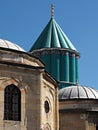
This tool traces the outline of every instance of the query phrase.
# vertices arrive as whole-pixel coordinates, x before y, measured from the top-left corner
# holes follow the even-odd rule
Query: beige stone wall
[[[46,79],[43,78],[43,76],[44,70],[32,69],[27,68],[23,67],[20,67],[8,65],[3,64],[5,65],[0,65],[0,130],[41,130],[41,127],[43,130],[45,126],[50,126],[48,127],[52,129],[50,130],[58,130],[57,127],[58,122],[57,121],[58,109],[57,88],[54,84]],[[13,84],[19,88],[21,92],[21,121],[12,121],[4,120],[4,88],[11,84]],[[46,99],[49,100],[50,105],[50,109],[51,109],[49,114],[45,114],[44,107],[44,102]]]
[[[44,67],[43,63],[38,59],[34,57],[29,55],[26,53],[25,53],[14,51],[9,50],[9,51],[4,50],[0,49],[0,59],[1,61],[5,61],[15,63],[19,63],[27,65],[36,66],[40,66]]]
[[[0,107],[0,130],[8,130],[8,129],[12,130],[17,129],[26,130],[27,128],[27,118],[26,113],[28,113],[28,109],[27,111],[26,106],[28,101],[27,100],[27,90],[30,84],[29,79],[29,78],[33,81],[31,77],[33,77],[30,72],[30,75],[29,72],[30,70],[29,69],[27,73],[26,71],[27,71],[26,69],[22,69],[21,71],[21,69],[17,67],[7,66],[3,65],[5,66],[0,66],[0,104],[3,104]],[[4,90],[6,86],[10,85],[13,84],[19,88],[21,92],[21,122],[17,121],[12,121],[4,120]],[[32,82],[31,85],[33,84]],[[28,94],[29,96],[29,93]]]
[[[59,118],[58,105],[58,95],[57,97],[58,92],[58,88],[57,88],[55,84],[55,86],[50,82],[43,78],[42,78],[43,80],[41,82],[41,87],[42,85],[41,90],[41,129],[44,130],[48,129],[51,130],[58,130],[58,126],[59,120],[58,122]],[[45,111],[45,101],[48,101],[49,105],[49,111],[47,114]]]
[[[98,124],[98,113],[97,115],[98,107],[98,103],[97,103],[98,101],[96,100],[89,100],[91,99],[87,100],[86,99],[82,100],[74,100],[76,99],[72,100],[71,99],[69,100],[64,100],[59,102],[60,108],[60,130],[96,130],[96,124]]]
[[[60,112],[60,130],[87,130],[86,127],[86,122],[85,118],[81,117],[82,113],[80,114],[81,113],[71,112],[65,112],[67,113],[62,112],[61,114]]]

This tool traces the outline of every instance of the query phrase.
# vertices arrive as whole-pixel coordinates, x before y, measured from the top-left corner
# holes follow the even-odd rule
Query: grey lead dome
[[[19,46],[18,45],[6,40],[0,39],[0,47],[5,48],[11,49],[24,52],[26,51]]]
[[[76,85],[78,86],[70,86],[59,90],[59,98],[60,100],[65,99],[98,99],[98,91],[92,88],[84,86],[80,86]]]

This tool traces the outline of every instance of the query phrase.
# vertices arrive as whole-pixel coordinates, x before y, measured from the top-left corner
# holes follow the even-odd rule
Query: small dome
[[[59,98],[60,100],[65,99],[98,99],[98,91],[92,88],[84,86],[70,86],[59,90]]]
[[[25,52],[26,51],[17,45],[11,42],[6,40],[0,39],[0,47],[5,48],[11,49],[19,51],[21,51]]]

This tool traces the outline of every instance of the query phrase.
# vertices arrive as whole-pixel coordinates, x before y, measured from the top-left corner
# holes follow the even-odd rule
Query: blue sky
[[[98,68],[97,70],[98,64],[98,13],[98,0],[34,0],[4,0],[0,0],[0,38],[3,39],[8,40],[15,43],[19,45],[27,51],[28,51],[35,41],[50,19],[50,7],[51,3],[54,3],[55,9],[55,19],[57,22],[61,27],[70,40],[80,53],[81,54],[81,58],[79,60],[79,81],[80,85],[83,85],[92,87],[98,89]]]

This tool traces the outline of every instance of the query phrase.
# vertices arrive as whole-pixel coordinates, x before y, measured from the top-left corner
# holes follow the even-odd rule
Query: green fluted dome
[[[54,18],[51,18],[49,22],[48,23],[45,28],[40,35],[30,50],[30,52],[31,52],[36,49],[47,48],[64,48],[72,50],[75,50],[76,52],[76,49],[71,42],[67,37],[60,27],[57,23]]]
[[[60,84],[59,87],[60,89],[66,87],[70,85],[76,85],[78,82],[78,62],[79,54],[76,49],[71,42],[67,37],[55,20],[54,18],[51,18],[45,28],[40,35],[30,50],[30,54],[39,58],[45,63],[45,67],[46,71],[50,73],[50,75],[54,77],[59,83]]]

